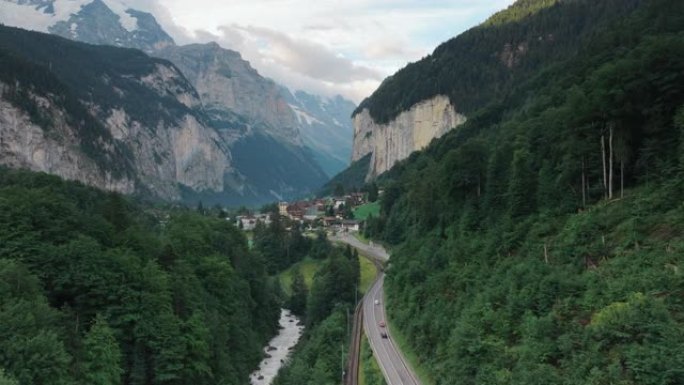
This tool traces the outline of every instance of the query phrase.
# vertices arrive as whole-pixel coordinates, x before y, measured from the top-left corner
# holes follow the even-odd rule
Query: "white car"
[[[380,303],[378,299],[377,298],[374,302],[375,305],[379,305]]]

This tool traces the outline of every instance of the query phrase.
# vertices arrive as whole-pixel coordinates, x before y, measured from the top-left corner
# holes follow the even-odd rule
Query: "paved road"
[[[363,298],[363,316],[364,330],[374,354],[388,385],[417,385],[421,384],[413,372],[409,367],[404,357],[394,343],[390,331],[387,327],[379,327],[380,322],[386,322],[385,304],[383,295],[384,273],[381,272],[373,285]],[[389,255],[382,247],[375,245],[366,245],[351,235],[344,233],[331,237],[331,240],[346,243],[361,250],[365,255],[383,261],[388,261]],[[382,332],[387,334],[389,338],[382,338]]]
[[[363,308],[364,314],[363,320],[365,332],[368,338],[375,357],[379,364],[388,385],[420,385],[419,381],[408,365],[404,357],[398,348],[394,343],[390,331],[387,327],[379,327],[380,322],[386,322],[386,317],[383,291],[384,275],[383,272],[364,298]],[[389,338],[382,338],[382,332],[387,334]],[[374,304],[377,299],[378,305]]]
[[[351,234],[342,232],[335,235],[329,237],[330,240],[334,242],[341,242],[346,243],[362,251],[366,255],[370,257],[384,262],[388,261],[390,256],[382,246],[373,243],[369,244],[363,243]]]

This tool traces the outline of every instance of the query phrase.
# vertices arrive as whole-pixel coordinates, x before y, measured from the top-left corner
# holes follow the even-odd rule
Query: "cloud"
[[[121,0],[135,8],[153,13],[162,25],[179,44],[215,41],[225,47],[239,51],[260,73],[288,86],[326,94],[341,94],[359,101],[373,91],[383,79],[407,64],[427,55],[440,43],[485,20],[487,16],[511,4],[514,0],[318,0],[314,2],[307,0]]]
[[[283,33],[262,27],[234,27],[224,26],[219,29],[227,35],[234,35],[239,31],[243,32],[261,48],[260,52],[293,71],[306,76],[323,81],[335,83],[346,83],[364,80],[382,80],[384,76],[380,71],[371,68],[356,64],[352,61],[332,51],[323,45],[304,39],[294,39]]]

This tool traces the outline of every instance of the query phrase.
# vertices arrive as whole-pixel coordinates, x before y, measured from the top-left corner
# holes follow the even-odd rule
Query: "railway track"
[[[360,350],[362,341],[363,323],[363,305],[365,296],[358,301],[354,314],[351,340],[348,357],[344,383],[346,385],[358,385],[359,372],[360,366]],[[383,270],[383,265],[381,261],[371,256],[366,256],[364,253],[364,257],[371,261],[375,266],[377,271],[375,283]]]

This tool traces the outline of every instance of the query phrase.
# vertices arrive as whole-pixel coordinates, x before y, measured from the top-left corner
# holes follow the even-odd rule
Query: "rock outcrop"
[[[48,66],[82,92],[77,96],[121,148],[136,155],[135,167],[136,182],[160,197],[208,203],[259,204],[275,199],[287,199],[311,193],[337,172],[347,166],[351,148],[349,115],[355,106],[342,98],[326,99],[298,92],[294,95],[273,81],[262,76],[237,52],[223,48],[215,43],[178,46],[150,14],[131,9],[121,0],[0,0],[0,23],[54,34],[81,42],[139,49],[160,60],[130,53],[111,55],[105,60],[98,57],[108,49],[100,45],[93,60],[85,53],[92,48],[65,44],[67,51],[59,52],[46,46],[43,52],[23,52],[38,64]],[[84,65],[89,74],[114,64],[114,75],[103,73],[85,80],[69,69]],[[194,143],[199,149],[190,152],[187,145],[176,145],[176,136],[180,142]],[[199,165],[206,160],[216,166],[214,170],[201,170]],[[119,79],[111,78],[120,70],[134,71]],[[107,100],[92,101],[93,95],[103,97]],[[170,98],[181,105],[168,105]],[[153,154],[151,160],[144,158],[143,154]],[[30,38],[22,46],[31,47]],[[146,66],[151,64],[156,67],[153,72]],[[96,85],[96,91],[84,89]]]
[[[76,130],[66,122],[64,111],[56,107],[47,99],[41,97],[37,100],[46,113],[54,120],[50,132],[46,132],[43,128],[32,122],[28,114],[24,111],[16,107],[3,98],[0,98],[0,164],[7,167],[28,169],[57,175],[65,179],[82,181],[84,183],[104,189],[126,193],[133,193],[136,187],[134,180],[126,175],[115,175],[109,170],[102,170],[93,159],[80,150],[80,142]],[[0,93],[6,89],[6,85],[0,83]]]
[[[175,64],[195,87],[207,112],[218,126],[234,126],[241,118],[249,129],[255,129],[262,133],[276,138],[289,144],[302,145],[295,114],[281,94],[279,86],[271,80],[261,76],[238,52],[222,48],[215,43],[180,46],[170,46],[155,53],[155,55],[169,60]],[[233,117],[226,121],[226,116]]]
[[[358,160],[370,153],[372,155],[366,181],[370,180],[387,171],[396,163],[406,158],[412,153],[426,147],[433,139],[438,138],[466,121],[466,117],[458,113],[447,96],[440,95],[431,99],[419,103],[399,115],[393,120],[386,124],[377,124],[366,108],[353,117],[354,137],[352,157],[353,162]]]

